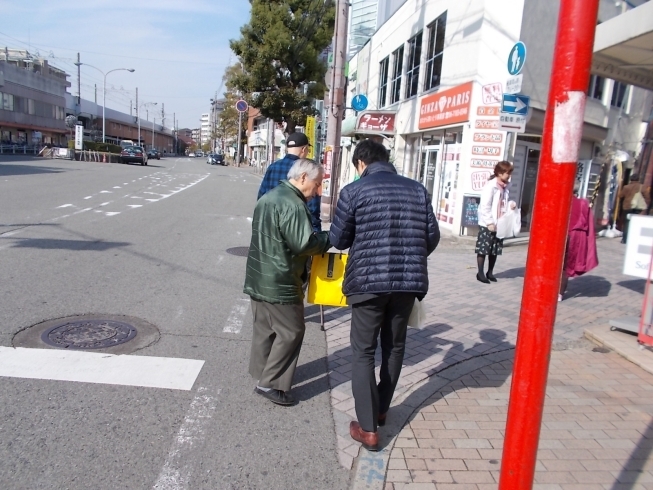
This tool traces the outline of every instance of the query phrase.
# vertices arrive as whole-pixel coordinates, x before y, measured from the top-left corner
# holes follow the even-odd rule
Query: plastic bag
[[[408,327],[410,328],[423,329],[425,326],[425,314],[424,307],[421,301],[420,302],[416,297],[415,302],[408,321]]]
[[[510,209],[502,216],[497,220],[497,238],[501,239],[508,238],[512,238],[517,236],[521,230],[521,210],[516,208],[514,209]]]

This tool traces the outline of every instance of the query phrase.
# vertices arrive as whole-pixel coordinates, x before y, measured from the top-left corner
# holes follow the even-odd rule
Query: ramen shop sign
[[[453,88],[426,96],[422,99],[420,107],[419,129],[422,130],[468,121],[470,117],[470,110],[473,82],[469,82]]]

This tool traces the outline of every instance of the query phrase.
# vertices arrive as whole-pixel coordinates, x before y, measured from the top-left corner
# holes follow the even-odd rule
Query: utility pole
[[[162,103],[162,109],[161,114],[162,116],[161,121],[161,125],[164,126],[165,124],[165,116],[164,103]]]
[[[97,84],[94,84],[95,99],[94,97],[94,100],[96,106],[97,104]]]
[[[529,490],[533,484],[546,390],[555,318],[572,201],[572,194],[582,133],[586,95],[590,72],[599,0],[561,0],[548,100],[545,116],[540,165],[536,187],[530,241],[526,266],[511,389],[510,393],[499,485],[499,490]]]
[[[152,148],[154,148],[155,142],[155,125],[156,117],[153,117],[152,135]]]
[[[173,112],[173,131],[174,151],[175,156],[177,153],[177,140],[176,121],[176,113]]]
[[[139,112],[138,91],[138,87],[136,87],[136,93],[135,97],[136,103],[135,108],[136,106],[136,115],[138,127],[138,141],[137,145],[140,146],[140,135],[141,137],[140,130],[140,119]]]
[[[333,40],[333,65],[331,69],[331,78],[328,111],[327,144],[327,152],[325,152],[325,178],[327,185],[323,186],[322,203],[322,219],[331,223],[333,217],[338,195],[338,186],[342,154],[341,141],[341,128],[345,107],[345,73],[347,58],[347,45],[349,0],[337,0],[336,9],[335,34]]]
[[[77,53],[77,58],[78,80],[78,94],[77,101],[78,109],[78,113],[81,112],[81,68],[80,53]]]
[[[236,166],[240,167],[241,157],[241,146],[242,126],[242,122],[243,112],[239,111],[239,121],[238,125],[237,144]]]

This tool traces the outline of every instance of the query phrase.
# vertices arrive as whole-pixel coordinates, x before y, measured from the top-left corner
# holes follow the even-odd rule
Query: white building
[[[356,54],[367,42],[376,30],[377,26],[378,8],[379,0],[351,0],[348,52],[350,56]]]
[[[203,145],[209,142],[211,137],[211,119],[209,113],[205,113],[201,115],[200,122],[200,144]]]
[[[474,223],[476,198],[498,160],[509,159],[515,164],[510,195],[522,209],[523,231],[529,231],[536,183],[558,15],[559,1],[505,0],[500,2],[441,0],[380,0],[378,13],[380,26],[370,40],[350,61],[347,107],[355,94],[366,94],[369,100],[368,110],[357,114],[350,110],[343,126],[345,151],[341,168],[341,186],[354,179],[349,152],[357,138],[375,136],[391,148],[395,165],[400,173],[423,183],[433,197],[433,206],[442,228],[451,230],[454,234],[465,233]],[[628,152],[630,163],[638,154],[653,99],[653,76],[635,81],[615,75],[613,67],[600,69],[595,56],[593,71],[604,78],[594,76],[588,91],[580,155],[584,189],[591,194],[605,161],[617,150]],[[518,133],[504,129],[512,124],[501,111],[502,93],[515,92],[531,97],[526,125]],[[518,68],[523,60],[509,57],[517,41],[523,42],[528,50],[519,81],[509,74],[509,69]],[[653,3],[644,4],[622,15],[633,16],[653,28]],[[615,1],[603,0],[599,20],[604,23],[622,12],[614,9]],[[605,78],[611,72],[620,82]],[[634,28],[631,20],[630,33],[647,27]],[[506,87],[510,78],[514,89]]]

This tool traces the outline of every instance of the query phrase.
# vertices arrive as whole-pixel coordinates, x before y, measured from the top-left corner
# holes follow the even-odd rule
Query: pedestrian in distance
[[[495,166],[493,174],[482,189],[478,211],[478,219],[479,231],[475,251],[477,258],[478,271],[476,276],[477,280],[483,283],[498,282],[493,273],[498,256],[502,254],[503,240],[497,237],[497,227],[498,219],[505,214],[509,205],[508,199],[509,193],[508,187],[513,170],[512,163],[505,161],[501,161]],[[488,272],[484,273],[486,256],[489,256]],[[514,207],[515,203],[509,204]]]
[[[253,319],[253,332],[249,372],[257,380],[256,393],[279,405],[293,405],[294,401],[290,391],[305,331],[302,279],[308,258],[313,255],[325,253],[330,247],[328,232],[314,232],[306,203],[318,194],[323,178],[323,169],[321,165],[311,160],[301,158],[296,160],[288,172],[288,178],[257,201],[252,222],[252,236],[247,260],[244,293],[250,296]]]
[[[310,143],[306,135],[302,133],[291,133],[286,139],[287,153],[285,157],[275,162],[269,166],[261,183],[258,194],[258,200],[278,185],[280,181],[287,178],[288,172],[295,162],[301,158],[306,158],[309,152]],[[317,232],[321,231],[321,196],[317,194],[314,198],[308,201],[308,207],[311,213],[313,229]]]
[[[622,200],[621,215],[623,226],[623,231],[621,243],[627,243],[627,238],[629,221],[628,214],[644,214],[648,208],[650,203],[650,188],[645,188],[639,181],[639,176],[635,174],[630,177],[630,183],[624,186],[618,194],[618,198]]]
[[[428,192],[422,184],[398,175],[385,147],[371,140],[363,140],[354,150],[352,162],[360,179],[344,187],[340,195],[330,233],[331,244],[339,250],[349,249],[349,257],[346,266],[343,291],[352,310],[350,337],[352,353],[352,388],[357,419],[350,424],[350,436],[369,450],[378,450],[378,426],[384,425],[401,371],[405,348],[408,319],[417,299],[421,301],[427,293],[429,285],[426,259],[435,250],[441,236]],[[381,357],[380,380],[378,384],[375,375],[375,355],[379,334],[381,341]]]
[[[569,278],[581,276],[598,266],[598,261],[594,218],[591,207],[588,201],[577,197],[579,186],[577,182],[572,200],[569,227],[559,294],[558,301],[562,301],[567,289]]]

